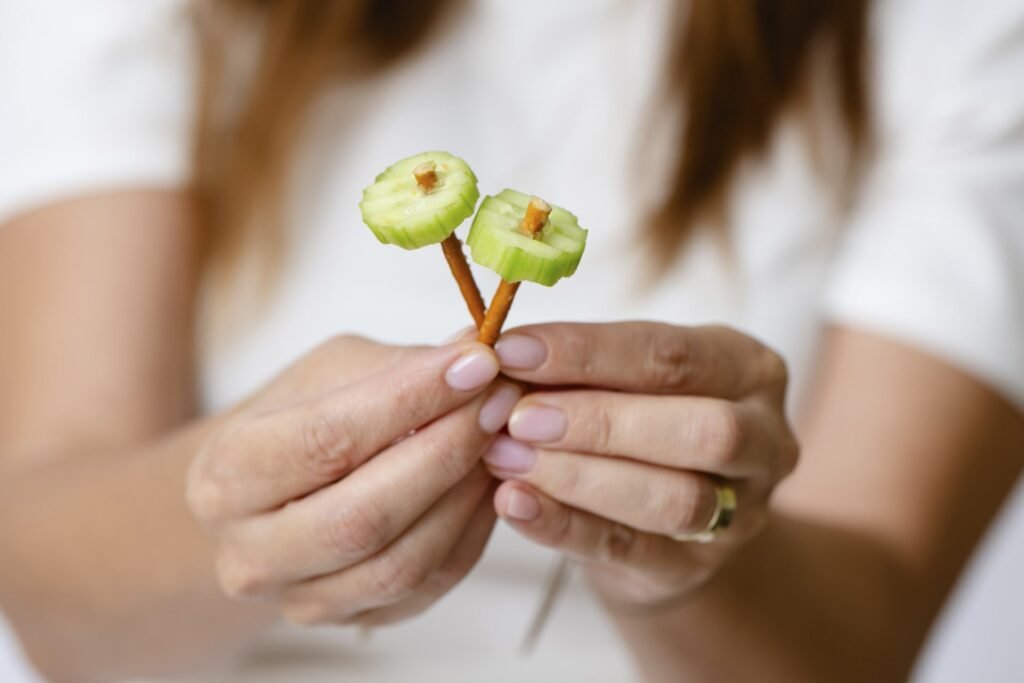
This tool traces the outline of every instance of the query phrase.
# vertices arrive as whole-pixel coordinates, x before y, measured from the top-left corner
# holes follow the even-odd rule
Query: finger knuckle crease
[[[692,379],[691,352],[688,343],[679,335],[671,335],[652,344],[649,348],[644,368],[646,376],[653,385],[680,389],[686,387]]]
[[[591,428],[593,431],[593,437],[596,449],[600,452],[608,452],[612,447],[614,439],[614,422],[610,412],[606,407],[600,406],[593,413],[591,417]]]
[[[324,516],[322,535],[329,549],[338,554],[341,561],[361,559],[370,555],[380,549],[384,543],[388,526],[387,514],[384,509],[365,501],[353,501]]]
[[[303,434],[303,451],[306,456],[306,463],[316,476],[339,477],[351,469],[355,460],[357,448],[354,431],[348,423],[348,418],[339,415],[331,416],[321,414],[315,416],[307,422]]]
[[[195,517],[201,521],[210,522],[222,521],[228,517],[231,504],[228,483],[232,480],[222,472],[218,464],[224,461],[233,459],[227,450],[228,446],[224,438],[218,435],[200,451],[193,466],[188,470],[185,495],[187,507]]]
[[[420,562],[412,561],[395,553],[385,553],[372,563],[371,580],[371,588],[375,594],[393,602],[400,602],[411,598],[426,582],[430,576],[430,572],[427,566]]]
[[[566,364],[570,367],[577,367],[580,375],[584,378],[593,376],[599,370],[598,362],[590,348],[590,342],[586,334],[570,326],[565,328],[554,350],[557,357],[553,359],[559,365]]]
[[[431,459],[447,481],[455,482],[463,479],[474,466],[476,462],[465,457],[466,450],[465,443],[461,443],[450,434],[442,431],[431,435],[425,447],[429,449],[431,454]]]
[[[710,413],[703,422],[700,448],[713,460],[718,463],[726,464],[734,461],[741,451],[746,434],[746,426],[742,417],[734,407],[728,404],[723,404]]]
[[[583,485],[584,471],[577,459],[573,457],[563,457],[555,482],[553,482],[558,489],[560,495],[567,499],[575,499]]]
[[[458,557],[452,559],[445,565],[438,570],[432,578],[437,584],[439,588],[442,592],[449,590],[456,585],[468,574],[472,567],[472,563],[466,558]]]
[[[620,524],[607,524],[600,533],[597,550],[599,561],[615,564],[625,563],[632,556],[638,534],[632,529]]]
[[[551,540],[554,545],[559,546],[567,545],[573,537],[576,513],[566,509],[563,514],[559,515],[551,530]]]
[[[227,494],[222,485],[215,480],[205,476],[191,478],[186,490],[186,502],[189,509],[196,518],[204,522],[215,522],[223,520],[226,515],[227,506]]]

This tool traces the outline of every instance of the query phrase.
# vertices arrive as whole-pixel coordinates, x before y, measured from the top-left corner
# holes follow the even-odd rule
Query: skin
[[[796,440],[782,413],[786,376],[777,356],[753,340],[725,328],[686,328],[640,323],[535,326],[513,331],[540,344],[544,357],[533,370],[504,364],[506,374],[537,387],[512,410],[519,393],[496,376],[499,359],[472,341],[437,349],[398,349],[355,338],[332,339],[304,356],[257,394],[218,415],[196,415],[192,345],[198,242],[188,198],[174,193],[130,192],[79,199],[33,211],[0,228],[0,474],[0,601],[37,665],[54,681],[91,681],[187,668],[248,639],[280,616],[300,623],[377,624],[412,618],[457,584],[480,556],[497,513],[528,538],[579,559],[649,681],[680,680],[889,680],[903,678],[949,586],[1020,470],[1024,433],[1021,415],[973,379],[924,354],[853,330],[833,329],[826,340],[814,396],[799,430],[804,452],[794,475],[771,497],[776,485],[796,463]],[[736,521],[714,544],[673,542],[665,535],[700,529],[711,515],[711,475],[730,481],[740,497]],[[509,433],[535,450],[535,464],[521,473],[495,467],[495,431],[511,412]],[[525,414],[538,404],[564,413],[565,435],[530,443]],[[474,388],[451,386],[451,367],[469,355],[477,359]],[[538,514],[528,521],[510,515],[532,497]],[[503,481],[496,491],[482,463]]]
[[[495,519],[489,495],[494,487],[479,461],[520,394],[500,380],[493,350],[471,341],[434,349],[392,348],[348,337],[330,340],[302,358],[261,392],[222,414],[197,417],[189,382],[160,375],[171,361],[190,359],[191,326],[160,322],[162,308],[171,321],[191,321],[195,269],[194,226],[186,197],[131,193],[83,199],[38,211],[0,227],[0,326],[14,333],[3,335],[0,371],[5,421],[0,438],[4,469],[0,484],[0,601],[38,667],[53,681],[98,681],[183,669],[245,641],[280,616],[299,623],[381,624],[410,617],[429,606],[468,572],[482,551]],[[151,319],[160,329],[136,332],[135,325]]]
[[[536,385],[593,387],[597,390],[529,394],[512,414],[510,430],[514,437],[520,412],[538,404],[558,407],[568,416],[565,436],[535,444],[536,462],[527,473],[491,469],[505,481],[494,498],[498,513],[526,537],[578,559],[633,652],[645,681],[905,681],[930,625],[972,549],[1016,481],[1024,463],[1024,415],[970,377],[929,356],[890,341],[852,330],[829,331],[801,431],[804,452],[794,475],[780,486],[769,508],[763,507],[772,483],[793,464],[793,446],[780,413],[779,367],[768,350],[747,347],[728,330],[689,330],[645,323],[609,326],[543,325],[509,332],[542,340],[547,357],[536,371],[506,370],[509,375]],[[740,495],[737,523],[710,545],[678,544],[658,535],[699,528],[706,512],[692,513],[691,500],[677,500],[674,515],[661,486],[671,475],[709,472],[732,481]],[[512,518],[509,505],[513,492],[526,493],[538,501],[539,515],[528,522]],[[693,395],[725,399],[708,413]],[[608,492],[609,483],[646,494],[618,497]]]

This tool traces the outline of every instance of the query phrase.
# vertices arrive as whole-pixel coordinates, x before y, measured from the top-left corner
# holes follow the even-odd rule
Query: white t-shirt
[[[787,357],[794,374],[794,405],[802,394],[822,326],[829,321],[878,332],[944,358],[1024,406],[1024,5],[1015,1],[897,0],[877,3],[872,19],[873,76],[869,82],[881,144],[853,213],[844,216],[823,184],[796,126],[782,127],[768,157],[742,175],[731,202],[734,260],[726,264],[714,243],[699,238],[671,272],[650,292],[633,285],[642,266],[631,248],[649,189],[665,180],[658,155],[637,159],[664,56],[668,2],[617,0],[476,0],[420,54],[369,84],[339,88],[321,105],[299,158],[290,221],[300,235],[272,301],[245,336],[207,350],[202,359],[203,400],[210,411],[231,404],[330,334],[356,332],[394,342],[435,342],[467,324],[465,311],[437,250],[401,251],[380,246],[360,223],[357,206],[361,188],[387,163],[415,152],[440,147],[469,159],[486,193],[515,186],[573,209],[592,233],[580,272],[551,290],[523,287],[508,324],[559,319],[653,318],[678,323],[727,322],[764,339]],[[113,187],[179,186],[186,180],[192,72],[182,0],[0,1],[0,219],[67,196]],[[553,556],[499,527],[482,562],[468,579],[424,616],[364,639],[350,630],[275,629],[245,651],[188,680],[310,683],[320,681],[631,681],[628,656],[595,604],[577,582],[559,605],[535,655],[524,660],[516,652]],[[1017,655],[1024,603],[1017,579],[1024,574],[1024,495],[1017,495],[985,543],[935,633],[918,674],[920,682],[1020,681],[1024,668]],[[496,278],[482,273],[484,291],[492,290]]]

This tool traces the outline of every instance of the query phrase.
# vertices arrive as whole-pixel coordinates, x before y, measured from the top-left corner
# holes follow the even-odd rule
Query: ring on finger
[[[672,535],[672,539],[681,542],[710,543],[715,540],[719,533],[729,527],[735,515],[737,504],[737,499],[734,489],[727,484],[715,483],[715,496],[716,502],[715,509],[705,528],[699,531]]]

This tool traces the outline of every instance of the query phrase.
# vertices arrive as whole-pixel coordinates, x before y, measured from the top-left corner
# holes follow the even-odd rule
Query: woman
[[[419,680],[904,680],[955,580],[1019,473],[1024,445],[1024,293],[1024,100],[1014,82],[1024,71],[1024,10],[1007,1],[965,11],[955,3],[694,2],[673,21],[670,3],[206,2],[195,43],[188,42],[184,2],[0,3],[2,75],[0,210],[0,454],[0,604],[38,669],[55,681],[113,680],[169,672],[216,681]],[[580,273],[551,291],[524,288],[512,316],[539,324],[508,330],[494,352],[462,336],[427,348],[466,323],[438,253],[394,253],[371,240],[355,214],[359,190],[387,162],[434,147],[467,157],[489,191],[516,186],[578,211],[592,238]],[[530,659],[516,655],[550,561],[567,554],[582,568]],[[239,290],[256,291],[275,262],[278,270],[259,309],[237,316]],[[707,544],[691,540],[732,507],[721,492],[736,493],[735,518]],[[662,102],[660,76],[671,62],[671,101]],[[793,415],[803,454],[793,476],[797,450],[786,416]],[[498,372],[536,388],[526,396]]]

